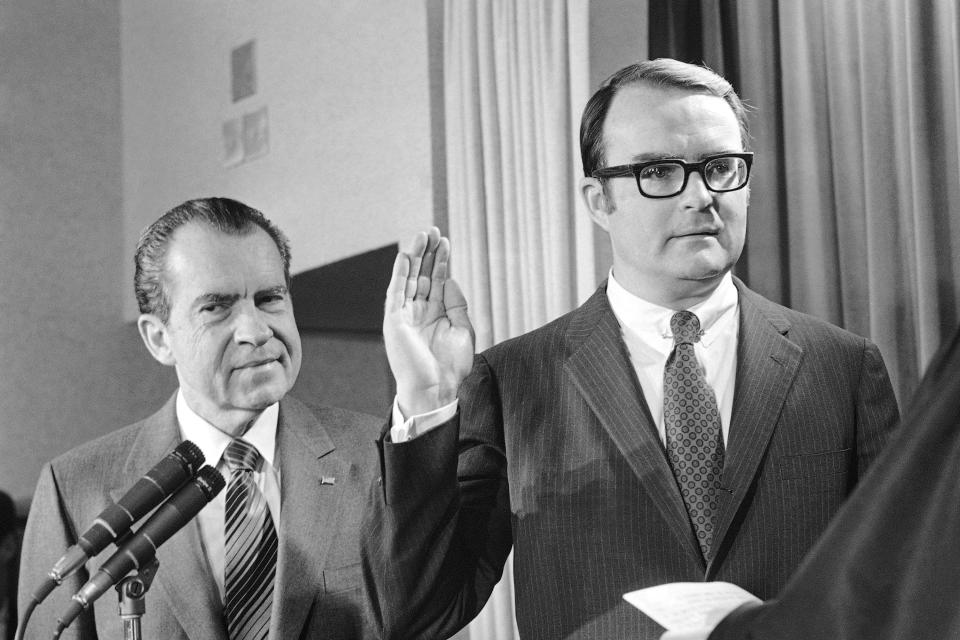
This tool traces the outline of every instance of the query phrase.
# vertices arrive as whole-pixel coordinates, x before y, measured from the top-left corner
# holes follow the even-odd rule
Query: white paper
[[[714,628],[730,611],[747,602],[761,602],[758,598],[735,584],[724,582],[680,582],[665,584],[630,592],[622,597],[669,631],[692,631]]]

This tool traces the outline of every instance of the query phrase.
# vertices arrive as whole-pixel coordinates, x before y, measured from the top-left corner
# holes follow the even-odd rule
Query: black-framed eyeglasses
[[[698,162],[688,163],[680,159],[661,159],[638,163],[604,168],[596,170],[592,174],[594,178],[603,179],[634,175],[640,194],[649,198],[667,198],[675,196],[684,191],[690,174],[695,171],[700,174],[708,190],[720,193],[733,191],[743,188],[748,182],[754,153],[749,152],[729,153],[708,156]]]

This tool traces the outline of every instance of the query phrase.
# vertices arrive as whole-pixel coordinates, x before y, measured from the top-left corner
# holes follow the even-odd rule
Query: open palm
[[[387,355],[397,383],[397,392],[401,410],[407,416],[425,413],[449,403],[455,398],[459,385],[471,369],[474,349],[474,332],[467,313],[466,301],[457,283],[447,277],[450,252],[449,242],[434,226],[429,232],[416,234],[410,253],[399,252],[386,297],[383,329]]]

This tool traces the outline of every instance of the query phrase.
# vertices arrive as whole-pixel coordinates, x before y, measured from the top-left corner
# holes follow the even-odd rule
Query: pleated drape
[[[579,211],[576,186],[580,173],[577,133],[580,111],[588,96],[587,0],[482,0],[467,2],[450,0],[444,4],[444,73],[449,234],[452,246],[451,270],[466,294],[477,335],[477,350],[529,331],[574,308],[596,285],[592,230],[588,215]],[[481,615],[458,638],[505,640],[515,637],[511,565],[509,561],[502,579]]]
[[[748,228],[748,281],[763,293],[873,339],[880,346],[902,401],[908,398],[935,349],[958,323],[960,262],[960,156],[958,152],[960,61],[958,54],[958,8],[955,0],[785,1],[774,3],[756,0],[738,4],[742,95],[756,106],[758,156]]]
[[[958,122],[960,118],[957,2],[950,0],[650,0],[650,54],[705,63],[725,75],[752,109],[750,120],[755,156],[746,250],[735,270],[750,286],[774,300],[828,320],[874,340],[882,350],[901,402],[910,396],[933,352],[960,320],[958,209]]]
[[[474,2],[448,2],[445,8],[445,51],[444,64],[450,236],[454,249],[453,268],[470,301],[480,349],[538,326],[572,309],[578,296],[578,268],[593,272],[591,244],[577,241],[576,193],[579,165],[571,123],[578,121],[585,95],[572,96],[572,86],[581,94],[588,89],[583,78],[570,78],[573,73],[586,74],[586,63],[571,58],[571,35],[571,15],[587,3],[550,0],[490,0]]]

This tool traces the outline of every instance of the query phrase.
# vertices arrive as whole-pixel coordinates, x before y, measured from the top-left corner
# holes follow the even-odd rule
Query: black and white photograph
[[[0,0],[0,361],[0,624],[0,639],[147,640],[960,640],[960,143],[960,4],[955,0],[149,0]]]

